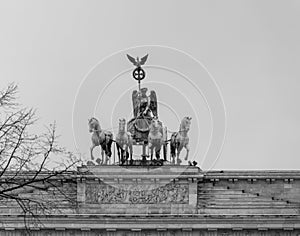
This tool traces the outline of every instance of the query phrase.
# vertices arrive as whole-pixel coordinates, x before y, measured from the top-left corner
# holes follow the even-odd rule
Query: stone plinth
[[[77,194],[80,207],[80,213],[91,214],[100,212],[103,214],[162,214],[197,214],[197,182],[204,177],[199,168],[190,166],[162,166],[158,167],[132,166],[124,167],[108,166],[99,166],[83,167],[77,168],[80,174],[77,185]]]

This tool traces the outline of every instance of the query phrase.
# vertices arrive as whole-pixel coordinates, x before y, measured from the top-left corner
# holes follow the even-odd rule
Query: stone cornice
[[[242,216],[224,215],[220,216],[214,215],[158,215],[154,216],[140,215],[129,215],[125,216],[113,215],[63,215],[59,216],[49,216],[46,218],[41,217],[39,219],[43,225],[43,229],[55,229],[59,228],[70,229],[82,229],[80,228],[92,229],[107,228],[119,230],[126,229],[131,229],[137,227],[141,229],[154,229],[158,228],[173,229],[180,229],[184,228],[197,229],[264,229],[300,229],[300,216],[292,215],[277,215],[269,216],[247,215]],[[6,221],[0,228],[22,228],[23,218],[22,216],[17,217],[12,215],[8,216],[1,215],[0,218],[0,222]]]
[[[242,170],[244,171],[236,170],[228,170],[224,171],[220,170],[220,171],[215,170],[213,171],[202,172],[204,175],[204,179],[230,179],[234,181],[236,179],[268,179],[272,182],[272,179],[280,179],[284,180],[295,179],[300,179],[300,170]]]
[[[120,179],[118,180],[127,179],[147,179],[151,180],[160,179],[158,180],[167,179],[167,180],[174,179],[200,179],[204,177],[199,167],[185,166],[172,166],[168,165],[159,167],[149,166],[150,167],[140,166],[130,166],[124,167],[108,165],[103,167],[102,165],[100,169],[99,166],[84,166],[78,168],[78,177],[88,179]]]
[[[151,176],[157,178],[173,178],[177,177],[182,178],[227,179],[275,179],[280,179],[284,180],[291,179],[300,179],[300,170],[218,170],[202,171],[199,167],[185,166],[174,166],[152,167],[122,167],[111,165],[101,166],[101,171],[97,171],[98,166],[87,167],[85,166],[78,167],[78,171],[69,171],[50,178],[53,179],[61,179],[62,177],[66,179],[74,179],[82,177],[91,177],[98,176],[107,178],[111,178],[111,176],[117,176],[121,175],[130,178],[151,178]],[[18,175],[18,178],[29,178],[36,173],[28,171]],[[2,179],[9,178],[15,175],[15,172],[8,172],[0,178]],[[42,178],[49,175],[50,172],[41,172],[38,177]]]

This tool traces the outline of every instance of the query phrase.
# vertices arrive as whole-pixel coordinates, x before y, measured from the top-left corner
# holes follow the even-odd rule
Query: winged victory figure
[[[139,102],[138,99],[138,91],[136,90],[135,89],[132,93],[132,99],[133,107],[133,111],[134,117],[137,117],[138,115]]]
[[[155,91],[151,90],[149,96],[147,96],[146,91],[147,93],[147,88],[142,88],[140,92],[139,92],[136,90],[133,91],[132,95],[133,109],[134,117],[138,117],[142,115],[149,117],[153,117],[157,116],[157,99]]]
[[[152,113],[154,117],[158,117],[157,111],[158,109],[157,102],[157,98],[156,94],[154,90],[151,90],[150,93],[150,97],[149,95],[150,101],[149,107],[152,112]]]

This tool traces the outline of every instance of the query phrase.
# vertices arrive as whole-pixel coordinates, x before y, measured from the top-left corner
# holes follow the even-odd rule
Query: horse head
[[[155,116],[151,121],[150,126],[150,131],[156,131],[162,128],[162,123],[157,119],[159,118]]]
[[[96,131],[100,131],[101,128],[100,127],[99,121],[95,118],[93,117],[90,119],[88,119],[89,131],[90,132]]]
[[[180,128],[181,131],[186,131],[187,133],[190,129],[191,121],[192,117],[189,117],[187,116],[183,118],[181,123]]]
[[[125,132],[126,122],[125,118],[121,118],[123,119],[119,119],[119,131],[121,132]]]

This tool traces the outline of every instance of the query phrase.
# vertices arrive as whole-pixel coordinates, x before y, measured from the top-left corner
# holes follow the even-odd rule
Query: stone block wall
[[[80,170],[77,174],[56,183],[61,188],[62,192],[49,188],[49,192],[42,192],[35,189],[25,193],[28,197],[50,199],[55,191],[57,211],[48,216],[41,216],[42,225],[33,229],[31,235],[64,236],[123,236],[127,235],[144,236],[156,235],[174,236],[181,235],[192,236],[196,235],[203,236],[274,235],[293,236],[300,235],[300,171],[214,171],[204,172],[195,167],[172,166],[156,169],[131,168],[126,170],[110,166],[93,168],[91,173]],[[0,201],[0,236],[23,236],[23,219],[17,206],[8,202]]]
[[[254,172],[245,171],[243,172],[208,172],[203,180],[198,182],[198,208],[200,214],[218,214],[247,215],[266,214],[277,215],[300,215],[300,185],[299,172],[290,172],[266,171]]]

